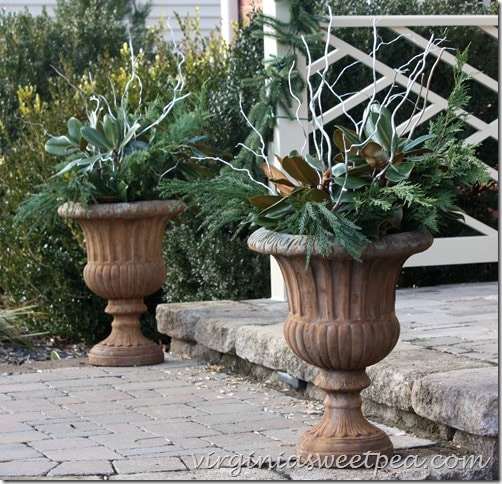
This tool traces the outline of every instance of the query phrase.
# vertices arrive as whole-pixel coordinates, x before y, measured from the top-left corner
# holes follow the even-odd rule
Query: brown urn
[[[315,245],[310,260],[307,265],[308,237],[284,234],[258,229],[248,240],[249,247],[254,251],[275,256],[285,280],[289,309],[284,328],[285,339],[297,357],[321,369],[313,384],[327,392],[324,402],[325,411],[321,420],[301,437],[297,443],[297,455],[302,458],[314,457],[323,462],[335,462],[339,458],[353,459],[353,463],[372,462],[378,454],[389,456],[393,454],[393,447],[389,438],[384,432],[368,422],[362,413],[360,391],[372,384],[364,369],[386,357],[398,341],[400,327],[395,312],[395,294],[396,284],[405,260],[413,254],[426,250],[433,242],[432,234],[417,231],[385,236],[364,248],[361,262],[356,261],[340,246],[334,246],[328,257],[321,256]]]
[[[111,203],[90,205],[87,209],[78,204],[65,204],[58,209],[58,215],[76,220],[83,229],[87,252],[87,263],[84,269],[84,279],[88,287],[97,295],[108,300],[105,312],[113,316],[111,333],[107,338],[93,347],[89,353],[89,362],[94,365],[103,366],[135,366],[155,364],[165,361],[162,347],[148,339],[142,334],[139,317],[148,309],[144,303],[144,297],[152,294],[161,288],[167,274],[167,270],[162,257],[162,243],[167,222],[183,209],[174,201],[146,201],[130,203]]]

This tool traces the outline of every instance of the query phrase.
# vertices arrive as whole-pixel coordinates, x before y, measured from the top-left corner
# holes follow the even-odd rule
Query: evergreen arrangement
[[[158,186],[163,179],[170,177],[180,177],[188,179],[210,172],[207,168],[193,161],[193,155],[203,155],[209,153],[203,145],[205,127],[209,118],[202,94],[190,97],[190,93],[184,92],[184,82],[181,70],[183,59],[180,53],[177,79],[172,82],[169,99],[167,103],[159,97],[146,101],[142,101],[142,81],[135,69],[136,59],[131,50],[130,71],[122,93],[114,91],[109,97],[91,90],[89,97],[76,88],[76,93],[81,97],[87,118],[84,122],[73,116],[67,120],[67,133],[62,135],[51,135],[44,146],[47,153],[64,159],[56,167],[56,173],[42,186],[40,191],[29,198],[21,204],[16,217],[19,222],[31,218],[35,224],[54,222],[58,207],[67,202],[79,203],[86,207],[91,203],[129,202],[159,199]]]
[[[467,53],[458,54],[455,70],[455,83],[448,100],[448,108],[430,124],[428,132],[412,140],[409,136],[400,136],[395,127],[394,114],[384,105],[372,100],[367,106],[357,131],[340,126],[335,130],[326,157],[302,155],[295,151],[284,157],[278,156],[279,168],[266,161],[261,167],[272,187],[254,179],[248,170],[236,168],[232,166],[216,178],[189,182],[174,180],[162,183],[162,195],[167,196],[177,195],[196,210],[204,225],[216,230],[237,222],[264,227],[277,232],[310,236],[311,244],[317,244],[321,253],[327,254],[332,244],[340,244],[357,260],[360,256],[363,245],[388,233],[407,231],[417,229],[437,232],[443,218],[462,218],[461,211],[456,204],[460,188],[486,182],[488,178],[482,163],[475,155],[474,147],[460,142],[458,136],[463,126],[463,119],[458,116],[468,101],[467,83],[469,76],[462,71]]]

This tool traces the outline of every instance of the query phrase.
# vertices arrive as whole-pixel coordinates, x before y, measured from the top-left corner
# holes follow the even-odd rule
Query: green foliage
[[[207,37],[202,36],[200,29],[200,21],[198,9],[195,16],[191,18],[187,15],[184,19],[179,14],[175,14],[181,30],[182,36],[177,46],[184,55],[184,61],[183,70],[187,92],[198,92],[204,85],[207,92],[220,89],[221,82],[226,78],[231,66],[228,60],[230,53],[230,47],[216,30],[212,30]]]
[[[144,46],[144,39],[146,35],[146,21],[150,12],[150,2],[146,1],[142,4],[132,0],[58,0],[55,10],[56,19],[55,27],[59,32],[62,51],[61,59],[71,59],[77,71],[81,71],[89,65],[91,59],[102,56],[107,52],[114,55],[121,39],[126,42],[130,37],[134,47]]]
[[[133,35],[133,44],[137,39],[133,34],[145,29],[144,20],[149,11],[147,7],[135,7],[135,3],[130,0],[115,0],[110,2],[103,0],[59,0],[55,13],[56,18],[53,22],[44,10],[42,14],[34,17],[27,12],[16,14],[0,13],[0,79],[0,124],[5,130],[0,139],[0,152],[6,149],[5,138],[16,138],[21,123],[15,111],[19,108],[17,93],[20,86],[36,86],[43,102],[50,98],[49,87],[52,80],[62,68],[64,64],[70,63],[74,71],[81,73],[106,54],[117,55],[121,46],[128,38],[128,26]]]
[[[246,175],[225,171],[218,176],[207,180],[203,179],[187,181],[176,179],[167,181],[161,184],[160,193],[164,198],[168,198],[183,194],[185,199],[189,204],[197,207],[196,211],[201,229],[205,230],[209,237],[213,237],[223,229],[230,225],[244,221],[249,217],[249,199],[264,194],[264,187],[251,181]],[[242,227],[236,227],[238,231]]]
[[[201,221],[192,212],[185,212],[181,218],[182,224],[172,226],[168,229],[165,241],[165,259],[168,266],[168,276],[164,286],[165,300],[169,302],[225,299],[236,300],[262,298],[270,293],[269,281],[269,261],[267,257],[250,252],[245,242],[249,234],[249,230],[243,230],[237,236],[231,233],[237,228],[233,225],[222,231],[214,232],[211,227],[201,227]]]
[[[265,162],[261,167],[275,191],[271,193],[266,185],[255,181],[246,170],[231,171],[210,181],[188,182],[163,182],[165,194],[182,196],[189,205],[196,208],[205,225],[220,228],[230,223],[242,222],[264,227],[279,232],[310,236],[310,251],[316,243],[322,253],[327,253],[332,244],[339,243],[357,260],[360,256],[362,247],[368,240],[378,238],[388,232],[401,232],[417,229],[438,232],[441,217],[460,218],[459,210],[455,204],[460,187],[469,187],[476,183],[486,183],[488,178],[482,163],[474,156],[474,148],[459,142],[458,135],[464,125],[456,113],[461,112],[468,101],[466,83],[470,77],[461,71],[467,56],[459,53],[455,74],[455,85],[448,100],[448,106],[445,112],[429,125],[429,133],[414,140],[398,137],[391,121],[394,114],[386,107],[377,103],[371,103],[367,106],[358,132],[341,127],[335,131],[333,142],[340,151],[333,160],[317,159],[309,155],[302,157],[296,152],[279,159],[280,169]]]
[[[167,177],[179,176],[188,177],[203,174],[207,171],[192,161],[194,155],[204,154],[205,149],[202,145],[204,129],[209,117],[203,105],[203,96],[189,98],[189,93],[182,92],[183,82],[180,59],[177,67],[179,78],[176,84],[171,87],[167,104],[158,95],[152,100],[142,100],[141,95],[143,82],[135,71],[135,64],[140,60],[131,54],[131,66],[124,86],[111,86],[112,95],[108,96],[93,89],[87,98],[77,88],[75,94],[80,96],[86,111],[85,123],[72,115],[67,122],[67,133],[59,136],[51,136],[45,144],[45,150],[48,154],[66,159],[56,166],[56,171],[43,186],[41,191],[21,204],[16,218],[21,221],[30,220],[34,223],[40,221],[53,223],[57,206],[67,202],[78,202],[86,207],[91,203],[128,202],[158,199],[157,188],[159,181]],[[135,102],[135,87],[139,94],[139,99]]]
[[[247,114],[253,109],[258,110],[258,95],[261,90],[256,87],[262,85],[263,62],[264,52],[262,39],[255,34],[262,29],[252,18],[250,22],[241,26],[236,30],[227,59],[228,67],[226,74],[218,78],[217,85],[208,90],[208,105],[216,121],[211,136],[217,146],[225,146],[235,154],[240,150],[238,144],[243,142],[252,131],[243,118],[240,108]]]
[[[305,52],[304,40],[313,49],[319,44],[322,38],[322,29],[319,23],[322,18],[318,13],[319,7],[318,2],[307,2],[300,0],[289,1],[290,22],[282,22],[261,13],[254,18],[254,23],[258,28],[253,29],[253,35],[261,39],[265,36],[275,37],[279,42],[289,46],[286,54],[269,59],[263,68],[247,81],[248,85],[261,87],[253,97],[254,102],[246,112],[249,122],[255,129],[249,129],[246,137],[240,140],[241,144],[247,147],[240,150],[235,159],[235,165],[253,167],[253,157],[252,152],[258,150],[263,140],[266,144],[272,140],[275,121],[276,107],[281,107],[287,113],[291,113],[293,100],[290,94],[290,89],[297,94],[303,89],[305,82],[294,67],[297,58],[297,54]]]

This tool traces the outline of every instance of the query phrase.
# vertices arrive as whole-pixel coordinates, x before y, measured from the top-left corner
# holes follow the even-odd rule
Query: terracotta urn
[[[284,335],[289,346],[299,358],[320,369],[313,384],[325,391],[324,414],[320,421],[299,438],[297,445],[297,455],[301,458],[314,457],[323,462],[335,462],[338,458],[361,459],[372,464],[378,454],[390,457],[393,453],[392,443],[385,433],[366,420],[362,413],[360,392],[372,383],[364,370],[387,356],[398,341],[400,326],[395,313],[396,284],[405,260],[413,254],[426,250],[433,243],[432,235],[418,231],[388,235],[366,246],[363,251],[361,262],[357,262],[340,246],[334,246],[328,257],[321,256],[316,245],[307,266],[307,253],[308,237],[284,234],[258,229],[248,240],[249,247],[255,251],[274,256],[280,266],[285,282],[288,299],[288,313],[284,326]]]
[[[160,289],[167,275],[167,269],[162,257],[162,245],[164,233],[169,220],[182,210],[175,201],[147,201],[128,203],[109,203],[90,205],[87,209],[78,204],[65,204],[57,210],[60,216],[76,220],[83,229],[87,253],[87,262],[83,272],[86,285],[97,295],[109,301],[104,311],[113,316],[112,327],[110,335],[91,349],[88,356],[91,364],[101,366],[135,366],[156,364],[165,361],[162,347],[146,338],[142,333],[139,318],[147,309],[143,299]]]

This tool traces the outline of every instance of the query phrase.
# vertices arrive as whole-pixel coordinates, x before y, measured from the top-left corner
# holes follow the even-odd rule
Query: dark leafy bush
[[[222,299],[249,299],[269,296],[269,266],[267,258],[252,253],[247,249],[244,232],[234,239],[230,233],[208,236],[208,229],[199,229],[199,223],[192,214],[188,213],[183,217],[184,223],[169,230],[166,237],[165,256],[170,271],[165,286],[166,300],[171,302]],[[249,82],[263,71],[263,41],[254,35],[257,25],[251,21],[238,28],[230,49],[214,37],[205,39],[193,34],[193,21],[183,21],[184,38],[180,45],[190,50],[186,60],[187,64],[188,83],[195,87],[203,84],[207,87],[208,105],[214,117],[209,134],[212,144],[235,154],[239,149],[237,145],[246,138],[251,128],[247,125],[240,111],[247,113],[256,101],[258,94],[256,84]],[[224,65],[217,60],[226,57]]]
[[[258,100],[259,86],[256,81],[264,72],[263,60],[264,56],[263,42],[261,38],[256,35],[259,25],[253,21],[253,15],[249,22],[243,25],[236,31],[231,50],[228,55],[228,70],[227,75],[219,80],[217,87],[209,92],[209,104],[213,110],[215,117],[218,121],[213,136],[216,144],[233,149],[235,155],[239,149],[238,144],[245,140],[251,128],[246,123],[241,112],[248,113]]]
[[[247,232],[233,239],[231,231],[212,236],[208,233],[208,229],[200,229],[200,222],[191,212],[186,212],[182,218],[182,224],[172,225],[168,229],[165,241],[166,254],[165,258],[169,272],[164,288],[166,301],[170,302],[224,299],[234,300],[267,297],[270,291],[268,271],[268,258],[251,252],[246,245]]]
[[[129,39],[128,27],[133,36],[134,44],[144,40],[146,31],[144,22],[148,12],[148,7],[136,7],[132,0],[59,0],[55,12],[55,19],[51,20],[45,10],[38,16],[33,16],[26,11],[18,14],[0,13],[0,82],[0,119],[4,129],[0,142],[0,152],[6,149],[4,137],[15,138],[21,122],[16,114],[18,106],[17,92],[20,86],[35,86],[42,101],[46,101],[50,98],[49,87],[50,83],[66,65],[70,65],[75,72],[81,73],[107,53],[112,56],[117,55],[123,43]]]

